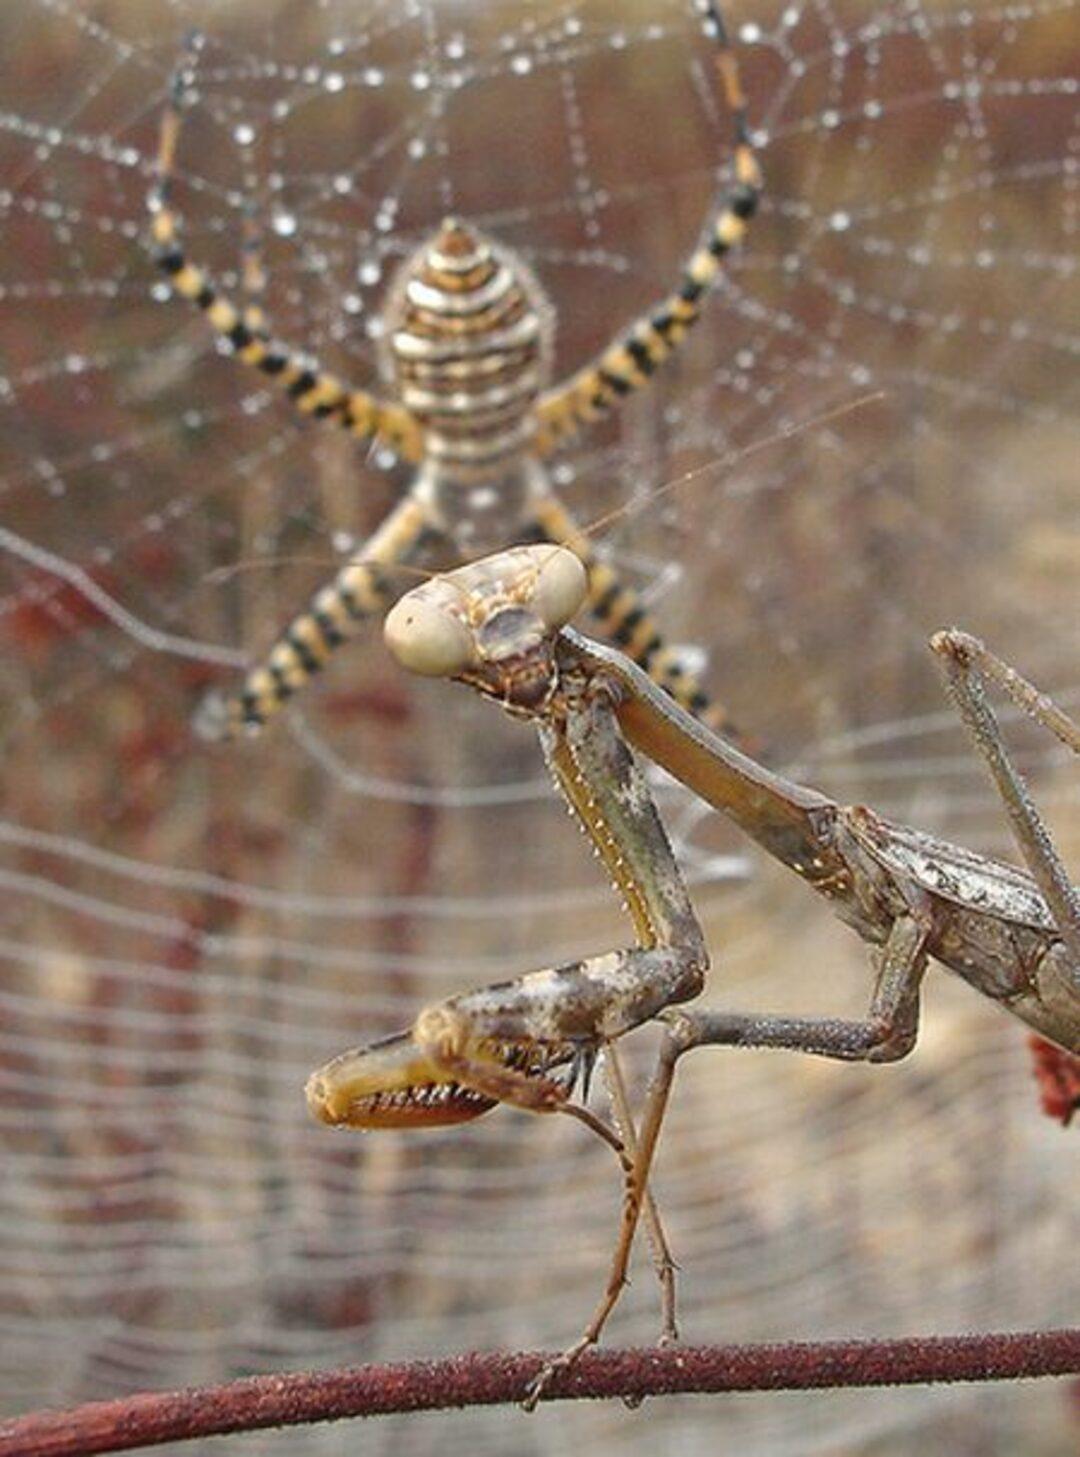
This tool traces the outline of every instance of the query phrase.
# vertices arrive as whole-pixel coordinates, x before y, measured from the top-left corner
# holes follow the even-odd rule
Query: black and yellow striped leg
[[[394,569],[406,562],[420,550],[431,530],[424,509],[408,496],[346,564],[330,584],[319,590],[304,611],[294,618],[260,663],[249,671],[239,691],[232,694],[211,693],[201,702],[193,723],[198,735],[217,741],[259,731],[326,663],[335,649],[349,639],[366,619],[383,614],[402,590]]]
[[[418,461],[423,455],[423,429],[410,411],[350,386],[290,346],[269,336],[257,297],[242,310],[222,293],[205,270],[187,259],[179,234],[179,221],[171,197],[183,109],[199,49],[199,37],[192,37],[175,71],[161,125],[156,180],[150,199],[154,253],[173,290],[202,309],[215,332],[232,346],[238,359],[271,378],[301,413],[317,418],[329,419],[363,439],[378,440],[404,460]],[[261,294],[262,281],[257,232],[249,220],[242,271],[244,292]]]
[[[566,382],[543,394],[536,407],[535,451],[546,455],[618,406],[625,397],[646,385],[657,369],[672,357],[700,316],[703,302],[721,277],[723,259],[743,240],[758,203],[763,184],[747,121],[747,109],[735,59],[719,9],[713,0],[698,0],[705,30],[716,44],[716,65],[724,97],[733,118],[735,182],[721,193],[700,242],[686,264],[677,289],[636,322],[622,337]]]
[[[553,495],[543,497],[534,512],[537,533],[541,538],[569,547],[587,567],[589,582],[588,606],[604,633],[684,708],[737,743],[742,739],[723,707],[712,701],[680,658],[678,650],[666,645],[657,624],[637,592],[622,582],[614,569],[598,558],[590,539],[585,535],[567,510]]]

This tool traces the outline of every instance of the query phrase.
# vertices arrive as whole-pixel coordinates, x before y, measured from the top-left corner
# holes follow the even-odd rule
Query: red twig
[[[445,1360],[254,1377],[219,1386],[168,1393],[146,1393],[61,1411],[32,1413],[0,1426],[0,1457],[79,1457],[225,1433],[390,1413],[506,1403],[519,1400],[545,1358],[539,1354],[473,1354]],[[588,1352],[573,1370],[552,1382],[551,1395],[566,1399],[870,1386],[1015,1379],[1080,1374],[1080,1329],[1052,1331],[921,1337],[886,1340],[655,1348]]]

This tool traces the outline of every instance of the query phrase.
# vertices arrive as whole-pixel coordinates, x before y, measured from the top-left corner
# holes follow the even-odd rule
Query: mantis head
[[[544,712],[558,682],[553,646],[559,629],[569,622],[586,598],[588,583],[585,567],[571,551],[554,544],[515,547],[439,576],[405,594],[385,618],[384,636],[391,653],[406,669],[422,675],[458,678],[499,701],[508,712],[527,717]]]

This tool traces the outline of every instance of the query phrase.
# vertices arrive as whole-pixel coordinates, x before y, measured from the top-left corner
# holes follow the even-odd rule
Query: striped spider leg
[[[537,972],[448,999],[421,1012],[408,1033],[337,1057],[313,1075],[307,1089],[309,1107],[324,1122],[361,1128],[449,1123],[472,1118],[504,1101],[536,1112],[578,1112],[568,1101],[576,1067],[588,1066],[602,1048],[611,1071],[615,1108],[627,1150],[636,1156],[636,1138],[612,1043],[665,1008],[698,995],[708,962],[703,938],[651,795],[615,724],[606,683],[555,669],[553,632],[583,604],[589,585],[579,558],[558,546],[514,548],[483,563],[448,573],[407,594],[388,615],[384,631],[401,663],[419,674],[461,677],[513,715],[537,722],[545,756],[559,787],[592,841],[623,900],[639,944]],[[626,1198],[637,1210],[644,1196],[664,1292],[664,1338],[675,1338],[673,1270],[645,1184],[636,1184],[636,1157],[629,1167]],[[624,1271],[608,1287],[579,1348],[595,1341],[625,1282]],[[551,1076],[559,1067],[572,1070],[569,1079]]]
[[[185,250],[172,198],[183,107],[189,99],[200,40],[195,36],[176,71],[162,123],[151,209],[154,253],[174,292],[194,303],[240,361],[268,376],[302,414],[343,427],[359,440],[377,444],[414,468],[412,482],[399,504],[283,632],[235,693],[206,700],[195,722],[208,738],[259,730],[367,619],[384,613],[404,588],[399,568],[442,555],[461,561],[518,541],[551,541],[570,546],[588,566],[588,604],[601,629],[685,707],[719,727],[726,722],[675,649],[667,645],[639,594],[598,555],[551,487],[545,460],[645,384],[681,345],[722,275],[722,260],[743,238],[762,189],[734,54],[715,0],[695,0],[714,48],[719,83],[733,118],[734,181],[721,183],[702,236],[674,289],[583,368],[562,383],[551,384],[554,312],[534,273],[508,248],[453,217],[401,265],[382,310],[381,372],[389,397],[351,385],[273,334],[261,309],[265,283],[252,215],[246,216],[241,281],[247,307],[233,302]]]
[[[1001,791],[1027,872],[882,818],[864,805],[846,806],[762,767],[687,713],[626,656],[564,627],[574,609],[574,592],[562,592],[575,560],[559,548],[521,547],[432,580],[403,597],[386,619],[385,634],[392,652],[410,671],[458,678],[536,726],[560,788],[585,825],[633,916],[640,946],[462,996],[422,1012],[404,1042],[462,1096],[511,1101],[528,1108],[557,1106],[543,1058],[569,1058],[571,1046],[596,1047],[655,1017],[665,1029],[636,1136],[636,1152],[607,1286],[581,1340],[541,1371],[528,1396],[533,1405],[555,1374],[598,1337],[621,1289],[678,1059],[694,1047],[716,1045],[787,1049],[845,1061],[890,1062],[906,1056],[916,1044],[922,978],[932,958],[1075,1059],[1080,1052],[1080,895],[1068,878],[1027,790],[1013,767],[983,688],[990,682],[1080,754],[1080,728],[976,640],[952,629],[931,640],[964,721]],[[863,1018],[793,1017],[684,1007],[701,987],[707,964],[705,943],[632,748],[670,773],[804,881],[873,949],[873,987]],[[350,1053],[350,1069],[364,1068],[363,1106],[377,1106],[385,1095],[377,1055]],[[407,1103],[425,1090],[407,1076],[393,1083],[394,1095]],[[313,1102],[320,1111],[336,1089],[323,1070]],[[351,1109],[348,1091],[340,1095],[343,1115]]]

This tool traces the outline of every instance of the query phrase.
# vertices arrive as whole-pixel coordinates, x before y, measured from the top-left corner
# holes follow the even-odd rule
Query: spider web
[[[201,319],[164,295],[145,250],[145,202],[167,76],[190,25],[207,32],[181,146],[178,193],[191,255],[233,278],[248,196],[264,216],[274,327],[361,383],[375,377],[380,303],[392,267],[453,210],[521,252],[557,304],[559,369],[575,367],[665,289],[697,233],[728,143],[706,45],[682,0],[547,3],[73,4],[38,0],[2,14],[5,109],[0,116],[0,461],[5,805],[1,825],[0,1126],[4,1142],[0,1377],[6,1411],[264,1371],[498,1347],[560,1347],[579,1330],[605,1266],[620,1193],[609,1153],[571,1126],[501,1110],[472,1126],[424,1136],[337,1137],[307,1121],[299,1091],[309,1070],[343,1048],[405,1025],[426,1000],[626,940],[626,928],[543,777],[532,735],[446,685],[404,682],[371,631],[258,742],[208,749],[187,728],[198,694],[248,659],[386,512],[407,478],[387,459],[300,420],[214,346]],[[558,459],[556,486],[583,521],[629,506],[604,532],[604,550],[647,593],[668,632],[709,652],[710,682],[777,765],[835,794],[986,851],[1013,855],[1004,818],[943,702],[924,638],[949,620],[978,632],[1064,703],[1077,703],[1076,291],[1077,83],[1068,73],[1071,4],[765,4],[731,14],[767,184],[750,242],[681,358],[618,417]],[[765,1054],[701,1054],[682,1070],[656,1181],[683,1277],[682,1325],[695,1342],[1065,1324],[1078,1308],[1076,1161],[1068,1135],[1039,1117],[1021,1031],[956,980],[933,974],[917,1054],[894,1069],[847,1069]],[[774,1453],[1059,1452],[1077,1430],[1061,1387],[844,1393],[541,1411],[390,1420],[363,1428],[365,1450],[423,1455],[457,1439],[474,1451],[714,1450],[717,1440]],[[668,785],[658,787],[716,957],[708,997],[742,1008],[856,1011],[867,989],[865,952],[807,893]],[[1076,768],[1006,714],[1011,740],[1075,866]],[[649,1342],[658,1316],[642,1258],[608,1338]],[[248,1437],[248,1452],[353,1451],[354,1430]]]

